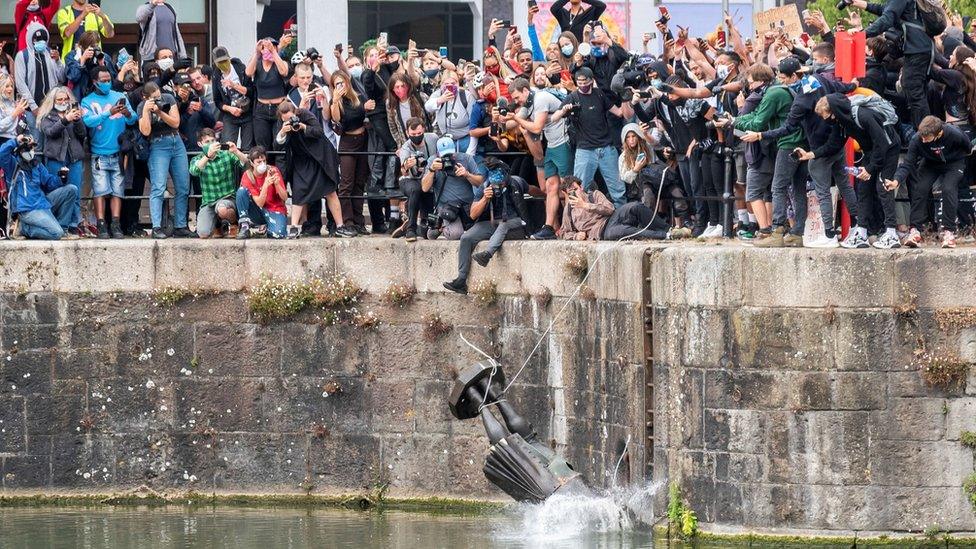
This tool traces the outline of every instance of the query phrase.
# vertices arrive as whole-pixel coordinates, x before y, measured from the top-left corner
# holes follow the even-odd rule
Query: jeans
[[[121,197],[125,195],[124,182],[124,176],[120,162],[120,155],[101,156],[93,154],[91,159],[92,175],[92,194],[96,197],[102,197],[110,194],[117,197]]]
[[[627,238],[634,239],[646,239],[665,240],[671,227],[667,222],[655,215],[652,210],[640,202],[631,202],[616,210],[608,220],[601,235],[601,240],[615,241]]]
[[[917,128],[924,117],[930,114],[927,96],[927,85],[929,72],[933,59],[931,53],[917,53],[904,55],[904,64],[901,79],[902,90],[905,95],[911,111],[913,127]]]
[[[253,105],[252,128],[253,138],[254,144],[262,146],[267,150],[273,150],[275,145],[274,140],[276,135],[281,128],[281,122],[277,113],[278,105],[268,105],[255,101]]]
[[[408,224],[406,229],[417,232],[417,215],[424,217],[434,210],[434,192],[423,192],[420,178],[404,177],[399,180],[400,189],[407,199],[407,205],[406,220]]]
[[[698,197],[703,196],[700,164],[701,158],[700,153],[696,151],[690,156],[679,157],[678,164],[684,186],[686,195],[692,203],[691,213],[697,217],[696,221],[696,225],[704,226],[708,213],[707,206],[703,201],[695,200]]]
[[[213,204],[201,207],[197,215],[197,222],[196,231],[199,237],[204,238],[211,236],[216,225],[222,220],[218,213],[218,209],[231,209],[236,211],[236,202],[228,198],[222,198]]]
[[[935,165],[924,161],[917,172],[916,184],[910,187],[911,207],[911,227],[921,230],[927,218],[929,197],[936,182],[941,179],[941,208],[942,212],[941,223],[942,230],[955,231],[958,202],[958,187],[963,177],[965,166],[965,158],[948,164],[941,164]]]
[[[724,194],[725,171],[724,162],[724,158],[719,152],[703,152],[701,155],[701,171],[703,196],[714,196],[719,197]],[[714,200],[710,200],[705,203],[708,214],[708,220],[709,224],[716,225],[721,223],[721,209],[722,203]]]
[[[68,164],[52,159],[48,159],[45,164],[46,167],[51,174],[58,175],[58,171],[63,167],[67,166],[69,169],[67,183],[76,187],[80,190],[82,187],[83,172],[84,172],[83,164],[81,160],[74,161]]]
[[[773,202],[773,226],[786,228],[788,223],[787,206],[787,192],[793,203],[796,219],[796,223],[790,232],[795,236],[803,236],[807,215],[806,181],[807,171],[804,166],[792,158],[790,150],[777,149],[772,186]]]
[[[820,211],[825,231],[829,234],[835,228],[835,220],[832,206],[831,183],[836,184],[841,196],[845,202],[848,210],[852,215],[852,225],[859,225],[855,212],[859,212],[857,196],[844,169],[846,165],[846,151],[842,149],[832,157],[816,158],[810,161],[808,166],[810,177],[814,183],[819,202]]]
[[[189,183],[190,176],[188,165],[188,159],[185,147],[179,136],[172,135],[155,139],[150,143],[149,169],[151,186],[150,195],[150,212],[153,228],[161,228],[163,219],[163,199],[167,184],[167,179],[170,175],[173,180],[175,193],[174,202],[174,228],[187,228]]]
[[[36,210],[19,213],[21,235],[29,239],[48,240],[57,240],[61,238],[67,228],[77,227],[80,220],[80,196],[78,188],[71,184],[67,184],[47,194],[47,198],[51,205],[51,209]]]
[[[574,175],[582,181],[586,190],[593,190],[593,179],[598,168],[605,181],[615,207],[619,207],[626,203],[626,186],[619,176],[619,157],[616,149],[611,146],[607,146],[597,149],[576,149],[574,164]]]
[[[458,279],[466,281],[470,272],[472,252],[479,241],[490,240],[486,252],[492,256],[499,250],[510,233],[519,238],[524,238],[524,224],[521,218],[512,218],[495,225],[490,221],[481,221],[476,223],[463,233],[460,239],[460,243],[458,259],[459,266]]]
[[[266,210],[257,206],[248,190],[242,187],[237,190],[235,200],[240,222],[248,221],[253,225],[266,225],[268,236],[274,238],[284,238],[286,235],[288,222],[287,217],[283,214]]]

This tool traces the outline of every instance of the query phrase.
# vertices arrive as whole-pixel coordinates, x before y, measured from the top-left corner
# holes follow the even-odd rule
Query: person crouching
[[[237,236],[237,214],[235,196],[237,185],[235,165],[242,167],[247,164],[247,158],[237,147],[235,143],[220,144],[216,140],[215,131],[205,127],[197,133],[198,144],[203,152],[192,159],[190,163],[190,174],[199,178],[202,195],[201,207],[197,215],[197,233],[200,238],[210,238],[219,224],[219,234],[233,237]]]
[[[80,218],[80,195],[77,187],[66,182],[66,173],[63,179],[51,173],[36,157],[36,143],[30,134],[22,134],[0,146],[0,169],[7,175],[9,198],[9,214],[19,216],[19,235],[31,239],[45,240],[74,239],[79,238],[77,229]]]

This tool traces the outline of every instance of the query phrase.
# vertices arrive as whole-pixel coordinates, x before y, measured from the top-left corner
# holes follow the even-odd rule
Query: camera
[[[62,183],[65,184],[68,182],[70,171],[69,167],[63,167],[58,170],[58,176]]]
[[[790,157],[794,160],[799,162],[801,154],[799,150],[799,149],[795,149],[790,153]]]
[[[491,123],[489,127],[489,136],[492,137],[496,137],[500,136],[501,133],[499,125],[495,123]]]
[[[853,0],[839,0],[835,6],[837,10],[844,10],[853,3]]]
[[[715,122],[717,120],[711,120],[707,121],[705,125],[706,129],[713,130],[717,129]],[[731,115],[727,113],[720,113],[722,114],[716,115],[715,119],[722,121],[730,119]]]
[[[428,160],[424,153],[420,152],[414,152],[411,156],[415,159],[416,163],[414,170],[418,171],[425,170],[428,164]]]
[[[187,58],[182,58],[175,62],[174,66],[174,70],[179,71],[188,69],[192,67],[193,63],[191,59]]]
[[[454,175],[455,173],[457,164],[453,153],[449,153],[444,155],[440,158],[442,163],[442,169],[446,175]]]
[[[99,46],[92,46],[93,54],[93,58],[96,62],[100,62],[105,58],[105,54]]]
[[[314,62],[320,59],[321,55],[315,47],[309,47],[306,51],[306,58],[307,58]]]
[[[288,123],[292,129],[298,129],[298,128],[301,123],[301,122],[300,118],[296,115],[292,115],[289,119]]]
[[[582,105],[577,102],[573,102],[567,116],[573,117],[577,117],[581,113]]]

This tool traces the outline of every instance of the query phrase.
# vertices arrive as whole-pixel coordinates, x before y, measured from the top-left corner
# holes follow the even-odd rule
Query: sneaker
[[[412,230],[407,230],[404,234],[404,238],[406,242],[416,242],[418,238],[418,236],[416,232]]]
[[[794,235],[790,233],[785,235],[782,242],[784,247],[791,247],[800,248],[804,247],[803,239],[802,235]],[[835,248],[836,246],[836,237],[834,240]]]
[[[437,240],[441,235],[441,230],[432,228],[426,232],[426,240]]]
[[[687,239],[692,237],[692,230],[686,227],[678,227],[671,229],[668,235],[670,240]]]
[[[19,218],[13,220],[9,222],[9,227],[8,238],[16,240],[22,240],[25,238],[22,234],[20,228]]]
[[[116,221],[111,222],[109,227],[110,233],[112,239],[123,239],[124,235],[119,222]]]
[[[693,227],[692,231],[692,235],[695,239],[703,235],[706,231],[708,227],[702,223],[701,225],[696,223]]]
[[[552,240],[556,239],[555,231],[551,226],[545,225],[544,227],[530,237],[533,240]]]
[[[372,234],[382,235],[389,233],[389,226],[383,222],[382,224],[378,224],[371,226]]]
[[[352,238],[360,235],[361,233],[355,228],[348,225],[344,225],[341,227],[337,228],[336,233],[337,236],[343,238]]]
[[[151,237],[154,239],[165,239],[169,238],[164,229],[160,227],[154,227],[152,230]]]
[[[97,221],[97,239],[109,239],[110,235],[106,223],[102,220]]]
[[[453,292],[461,294],[467,294],[468,289],[465,281],[459,280],[455,280],[443,283],[443,286],[447,289]]]
[[[238,233],[236,238],[239,240],[244,240],[249,238],[250,234],[250,223],[247,221],[241,221],[239,225]]]
[[[851,230],[847,238],[840,243],[840,246],[846,249],[866,249],[870,247],[869,241],[865,238],[856,230]]]
[[[401,224],[392,232],[391,237],[395,239],[403,238],[406,234],[409,223],[405,221]]]
[[[293,226],[289,225],[287,229],[286,239],[298,239],[301,234],[301,226]]]
[[[741,240],[750,241],[755,240],[757,234],[750,228],[745,228],[737,230],[736,237]]]
[[[487,267],[492,255],[486,251],[485,251],[474,254],[472,257],[473,260],[482,267]]]
[[[370,234],[368,230],[363,226],[356,224],[349,223],[347,226],[361,236],[366,236]]]
[[[956,248],[956,236],[954,232],[950,231],[944,231],[943,234],[942,243],[941,247],[944,248],[952,249]]]
[[[77,240],[82,239],[76,227],[72,227],[65,230],[63,235],[61,239],[64,240]]]
[[[805,247],[814,248],[835,248],[840,247],[836,236],[832,237],[828,237],[825,235],[820,235],[805,244]],[[802,236],[801,241],[802,243]]]
[[[225,220],[221,220],[219,225],[220,235],[214,235],[215,237],[226,238],[231,237],[230,233],[231,227],[229,221]]]
[[[889,233],[884,233],[873,245],[874,247],[880,249],[891,249],[900,248],[901,244],[897,236]]]
[[[769,235],[755,242],[754,246],[764,248],[773,248],[784,247],[784,240],[785,229],[782,227],[776,227]]]
[[[908,232],[906,237],[902,241],[902,245],[909,248],[917,248],[921,245],[923,241],[922,237],[920,233],[917,229],[913,228]]]
[[[173,234],[173,238],[197,238],[197,232],[191,231],[185,227],[181,227],[183,228],[178,228],[174,229]]]
[[[224,238],[232,238],[236,239],[239,234],[239,229],[237,224],[229,225],[225,227]]]

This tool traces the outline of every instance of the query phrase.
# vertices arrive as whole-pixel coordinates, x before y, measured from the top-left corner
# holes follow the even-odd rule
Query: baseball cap
[[[436,146],[437,146],[438,156],[441,156],[445,154],[455,152],[456,149],[454,140],[449,136],[445,136],[438,139]]]
[[[576,70],[574,74],[573,73],[574,78],[584,77],[590,80],[594,80],[594,74],[592,70],[588,67],[584,66]]]
[[[217,63],[229,61],[231,60],[228,49],[223,46],[217,46],[212,50],[213,61]]]
[[[777,69],[779,73],[787,75],[792,75],[802,71],[802,66],[796,57],[791,56],[783,59],[779,62]]]
[[[397,46],[393,45],[389,45],[386,50],[386,54],[389,55],[399,55],[402,53],[401,52]]]

